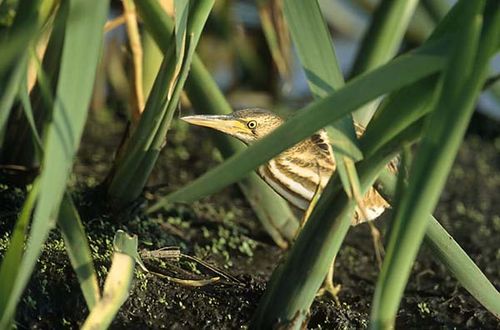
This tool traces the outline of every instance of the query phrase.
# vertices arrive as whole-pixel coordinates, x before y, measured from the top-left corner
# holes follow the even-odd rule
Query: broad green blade
[[[211,194],[228,185],[243,178],[246,174],[271,158],[309,136],[323,127],[339,119],[380,95],[390,92],[412,83],[441,70],[443,66],[442,56],[436,55],[439,44],[434,44],[429,48],[424,48],[431,54],[426,54],[422,52],[402,56],[388,64],[353,80],[337,91],[327,97],[317,101],[298,111],[296,115],[263,139],[250,146],[244,151],[237,155],[232,157],[222,164],[202,176],[187,186],[167,196],[151,207],[149,211],[157,210],[170,201],[193,201]],[[337,111],[330,111],[334,106]]]
[[[38,35],[38,30],[42,23],[39,16],[39,11],[41,0],[20,0],[17,5],[15,17],[11,27],[0,32],[0,49],[2,49],[2,55],[0,58],[0,77],[3,77],[6,72],[10,71],[21,58],[28,53],[30,44]]]
[[[440,77],[436,74],[425,78],[412,85],[405,87],[397,92],[390,95],[386,98],[373,118],[370,122],[365,133],[360,141],[360,145],[363,150],[370,150],[370,154],[365,154],[365,157],[370,157],[384,145],[407,127],[421,118],[432,110],[432,103],[439,91],[438,78]]]
[[[13,317],[17,305],[28,282],[44,243],[50,230],[55,224],[61,202],[66,186],[66,181],[71,169],[74,156],[79,143],[92,93],[95,73],[100,52],[103,34],[103,28],[108,10],[108,1],[98,0],[72,0],[70,4],[65,40],[53,115],[53,121],[48,128],[44,147],[45,153],[42,166],[43,170],[39,178],[40,190],[31,225],[28,244],[20,266],[19,275],[13,283],[10,295],[6,297],[7,303],[4,309],[0,310],[0,328],[6,328]]]
[[[103,296],[105,298],[101,299],[91,311],[84,323],[82,329],[92,330],[95,329],[107,329],[110,325],[112,321],[119,309],[128,298],[134,274],[135,264],[135,257],[137,253],[138,240],[137,236],[131,236],[120,230],[116,234],[114,240],[114,252],[110,269],[104,285]]]
[[[454,35],[450,48],[450,60],[444,73],[442,90],[434,111],[429,118],[423,133],[423,140],[411,168],[408,186],[397,208],[386,257],[378,280],[372,307],[371,321],[374,328],[385,328],[393,325],[401,297],[413,263],[424,235],[427,222],[422,221],[435,207],[474,108],[474,104],[486,76],[489,60],[494,53],[497,41],[500,37],[500,3],[491,0],[486,11],[485,25],[483,25],[483,9],[486,1],[471,1],[463,0],[456,5],[461,11],[461,27],[449,33]]]
[[[189,0],[175,0],[174,3],[175,31],[174,29],[175,37],[175,44],[176,56],[175,67],[173,75],[170,82],[167,97],[169,99],[171,98],[173,90],[176,87],[180,72],[183,67],[185,53],[187,48],[186,44],[188,41],[187,32],[187,25],[189,10]]]
[[[298,227],[298,223],[286,202],[262,181],[255,173],[251,173],[244,181],[240,183],[240,187],[265,228],[279,246],[286,247],[288,241],[292,241]],[[226,114],[233,111],[213,79],[198,57],[194,55],[191,71],[186,83],[185,89],[194,108],[212,114]],[[162,10],[158,10],[159,6],[158,2],[149,0],[150,1],[138,1],[136,5],[147,29],[163,52],[167,53],[167,46],[161,41],[167,39],[173,30],[173,24],[171,20]],[[218,148],[226,159],[244,148],[236,140],[216,133],[214,137]]]
[[[100,293],[96,271],[94,267],[90,247],[84,228],[77,210],[69,193],[65,193],[61,205],[57,221],[58,226],[60,229],[71,264],[75,271],[88,307],[91,312],[100,298]]]

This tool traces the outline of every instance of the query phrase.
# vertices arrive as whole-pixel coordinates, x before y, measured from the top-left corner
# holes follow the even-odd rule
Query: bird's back
[[[261,166],[258,171],[261,177],[279,194],[299,209],[306,210],[317,189],[318,185],[323,189],[336,168],[333,152],[326,131],[322,130],[309,138],[301,142],[277,156],[266,164]],[[374,188],[370,188],[363,198],[364,213],[357,206],[353,220],[353,225],[373,220],[380,216],[389,205]],[[356,126],[357,135],[360,136],[364,130],[360,125]]]

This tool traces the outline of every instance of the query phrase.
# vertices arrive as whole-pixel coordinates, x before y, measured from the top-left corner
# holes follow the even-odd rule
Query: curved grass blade
[[[150,208],[150,212],[157,210],[167,203],[177,201],[193,201],[206,196],[242,178],[253,169],[330,123],[353,111],[374,98],[402,87],[441,70],[443,66],[442,57],[435,54],[444,50],[439,50],[444,43],[439,42],[412,54],[405,55],[369,73],[354,79],[340,89],[323,99],[314,102],[308,106],[298,111],[297,114],[266,137],[252,145],[239,154],[230,158],[222,164],[206,173],[190,184],[163,198]],[[331,111],[332,107],[336,107],[336,111]]]
[[[422,4],[425,9],[433,19],[433,20],[437,22],[441,20],[446,14],[449,10],[451,6],[450,7],[450,2],[446,0],[422,0]]]
[[[65,40],[53,115],[53,121],[48,128],[44,148],[45,152],[40,180],[40,192],[34,212],[27,248],[21,262],[19,275],[13,283],[10,295],[6,297],[7,303],[4,309],[0,310],[0,328],[6,328],[14,315],[16,306],[28,282],[44,243],[50,230],[54,226],[66,185],[66,180],[69,174],[86,118],[87,110],[92,92],[95,73],[101,47],[103,27],[108,8],[108,1],[98,0],[73,0],[70,4]]]
[[[452,45],[450,61],[444,74],[442,91],[435,110],[428,120],[421,146],[412,165],[408,187],[397,209],[387,252],[380,276],[378,280],[372,307],[371,321],[374,328],[387,328],[394,324],[396,312],[413,263],[424,235],[427,222],[421,220],[434,209],[474,108],[474,102],[486,77],[487,64],[496,47],[496,41],[500,36],[500,11],[498,2],[490,2],[489,11],[493,10],[489,18],[485,22],[483,30],[482,13],[485,1],[462,1],[457,4],[462,10],[462,25],[459,31],[453,31],[455,37]]]
[[[27,84],[25,79],[23,79],[22,84],[20,88],[19,95],[24,113],[29,125],[31,133],[32,139],[33,137],[35,147],[35,151],[38,155],[38,157],[41,157],[42,147],[42,140],[36,126],[35,120],[33,114],[33,110],[29,96]]]
[[[61,205],[57,221],[57,223],[60,229],[71,264],[76,273],[82,291],[89,310],[93,309],[100,298],[100,293],[96,271],[94,267],[88,240],[82,223],[79,215],[69,194],[65,192]]]
[[[0,77],[0,91],[0,143],[4,144],[3,141],[5,134],[5,130],[8,118],[11,111],[12,106],[21,84],[23,75],[26,73],[27,68],[28,56],[24,54],[16,65],[15,65],[10,73],[3,77]]]
[[[3,31],[0,35],[0,48],[2,51],[2,56],[0,56],[0,142],[2,142],[5,133],[4,129],[13,103],[20,87],[23,75],[26,73],[30,46],[32,40],[36,39],[38,35],[37,31],[40,24],[39,16],[40,0],[21,0],[17,5],[16,15],[11,27]]]
[[[104,285],[103,295],[103,299],[99,300],[83,324],[82,329],[88,330],[97,329],[107,329],[118,311],[128,297],[133,277],[134,277],[135,259],[137,252],[138,241],[137,236],[130,236],[120,230],[116,234],[113,242],[114,252],[110,269]]]
[[[36,69],[36,83],[29,95],[33,110],[34,123],[42,141],[44,140],[44,129],[50,122],[54,105],[54,96],[58,77],[67,16],[69,5],[67,2],[63,2],[58,8],[53,21],[51,34],[43,60],[43,65],[31,49],[32,56],[31,57]],[[27,121],[22,116],[18,116],[18,120],[12,127],[8,127],[4,147],[2,151],[2,160],[7,163],[23,165],[27,167],[38,167],[41,161],[41,149],[34,141],[32,134],[33,129]],[[21,111],[18,107],[14,113]],[[25,105],[22,110],[26,111]],[[21,103],[25,103],[21,98]],[[20,88],[27,88],[23,86]]]

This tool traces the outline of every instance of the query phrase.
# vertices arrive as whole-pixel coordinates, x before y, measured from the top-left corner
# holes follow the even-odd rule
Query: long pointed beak
[[[247,128],[245,124],[230,115],[195,115],[189,116],[179,118],[189,123],[194,125],[207,127],[212,128],[230,135],[234,135],[237,133],[245,132]]]

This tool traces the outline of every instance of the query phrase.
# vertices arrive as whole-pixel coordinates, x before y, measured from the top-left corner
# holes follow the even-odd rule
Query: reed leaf
[[[373,328],[387,328],[394,324],[396,312],[413,263],[424,235],[427,222],[422,220],[434,209],[474,108],[474,102],[485,79],[488,62],[495,50],[497,40],[500,36],[500,11],[498,2],[489,2],[488,11],[491,13],[483,25],[482,13],[485,2],[460,1],[456,6],[461,9],[461,26],[457,31],[453,31],[454,36],[450,54],[450,60],[444,73],[442,91],[434,111],[426,124],[422,142],[410,171],[408,187],[397,208],[387,253],[376,288],[372,310],[371,319]]]
[[[9,122],[1,156],[3,162],[7,164],[16,164],[25,166],[29,168],[39,166],[41,161],[40,152],[41,147],[36,141],[37,137],[33,135],[34,127],[40,136],[40,142],[44,140],[45,128],[51,120],[54,103],[54,98],[60,66],[60,64],[69,5],[68,2],[62,2],[57,11],[53,20],[52,29],[43,61],[41,65],[33,49],[31,52],[31,60],[35,63],[37,80],[29,96],[29,103],[20,96],[22,107],[13,108],[11,117],[16,119]],[[23,83],[24,86],[20,87],[19,93],[23,93],[23,89],[27,90],[27,84]],[[29,117],[33,117],[34,125],[29,122]],[[31,104],[32,110],[28,109],[29,104]]]
[[[4,297],[6,304],[0,311],[0,328],[6,328],[14,316],[16,306],[28,282],[37,260],[50,230],[54,225],[65,189],[67,180],[85,122],[93,86],[94,78],[102,42],[102,31],[108,8],[108,1],[75,0],[69,3],[69,13],[65,36],[65,40],[52,121],[48,128],[44,147],[45,153],[42,166],[43,170],[39,178],[40,189],[35,208],[29,236],[28,244],[20,265],[18,277],[11,284],[13,289],[8,296]],[[28,199],[34,198],[29,195]]]
[[[362,73],[370,70],[385,63],[395,56],[403,39],[411,18],[419,1],[417,0],[382,0],[374,12],[369,26],[366,31],[357,54],[351,75],[356,76]]]
[[[37,29],[39,25],[38,12],[41,0],[32,1],[26,0],[21,0],[18,4],[18,9],[11,27],[3,31],[0,35],[0,49],[2,49],[2,56],[0,56],[0,142],[2,142],[5,134],[5,126],[10,113],[11,108],[16,97],[25,73],[26,73],[29,54],[29,49],[32,41],[38,36]]]
[[[83,294],[89,310],[93,309],[100,298],[100,292],[98,284],[97,274],[93,264],[93,261],[89,244],[84,228],[77,210],[69,193],[65,193],[61,205],[57,220],[57,224],[61,232],[71,264],[76,273]]]
[[[438,221],[433,215],[428,215],[428,224],[426,230],[426,235],[423,242],[431,249],[431,255],[437,258],[456,278],[464,288],[468,291],[486,308],[498,318],[500,318],[500,294],[495,287],[461,247]],[[377,189],[389,200],[399,196],[396,193],[396,180],[395,175],[384,169],[377,180]]]
[[[382,0],[372,15],[371,22],[367,29],[357,53],[351,74],[353,76],[359,75],[385,63],[395,56],[399,48],[419,0]],[[379,102],[376,101],[366,105],[354,113],[354,118],[365,127],[371,118]]]

